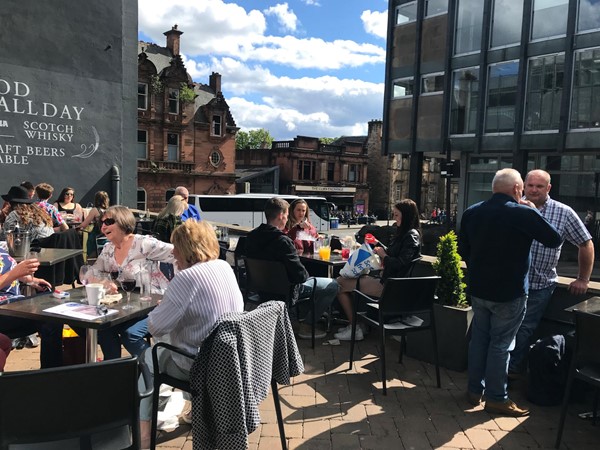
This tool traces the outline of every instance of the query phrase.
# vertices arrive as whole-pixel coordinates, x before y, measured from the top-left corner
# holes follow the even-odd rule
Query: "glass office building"
[[[390,0],[389,7],[383,141],[383,153],[409,154],[411,158],[410,195],[422,204],[422,161],[429,157],[444,158],[449,152],[454,160],[460,161],[458,212],[490,195],[492,175],[500,168],[513,167],[524,174],[533,167],[547,170],[552,176],[551,196],[572,206],[583,219],[589,210],[600,220],[600,0],[426,0],[412,1]]]

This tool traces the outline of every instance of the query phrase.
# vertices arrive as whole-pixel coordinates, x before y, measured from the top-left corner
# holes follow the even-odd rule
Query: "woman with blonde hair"
[[[182,223],[181,215],[187,207],[187,204],[181,195],[174,195],[169,200],[166,206],[160,211],[154,224],[152,230],[157,238],[164,242],[170,242],[171,235],[174,229]]]
[[[183,224],[176,228],[171,236],[178,272],[170,283],[161,302],[148,316],[148,329],[153,336],[167,336],[171,344],[188,352],[195,354],[220,316],[227,312],[243,312],[243,299],[233,271],[228,263],[219,258],[219,245],[214,231],[211,225],[204,221],[186,220]],[[159,363],[161,371],[183,380],[189,379],[191,360],[160,348],[159,353]],[[151,398],[145,398],[140,405],[142,447],[148,447],[150,436]],[[151,348],[143,356],[148,366],[152,370]],[[184,420],[190,420],[189,416],[184,413]]]
[[[314,247],[314,240],[318,237],[318,233],[316,229],[310,221],[309,214],[310,210],[306,201],[300,198],[293,201],[290,205],[288,219],[284,231],[293,242],[299,254],[312,252]],[[306,239],[307,236],[313,239],[313,240]]]

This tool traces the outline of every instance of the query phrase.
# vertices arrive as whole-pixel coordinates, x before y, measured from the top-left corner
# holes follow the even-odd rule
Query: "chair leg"
[[[403,355],[406,351],[406,339],[405,335],[400,335],[401,340],[400,342],[400,346],[398,363],[401,364],[403,363]]]
[[[563,399],[560,416],[555,445],[555,448],[559,448],[561,443],[565,420],[569,402],[572,384],[574,377],[574,367],[572,367],[569,373],[565,390],[563,395]],[[575,357],[573,357],[573,361],[575,361]]]
[[[311,348],[314,349],[315,347],[315,330],[316,324],[315,309],[314,298],[313,296],[311,313],[312,318],[311,331]],[[316,288],[313,288],[313,294],[314,296],[314,289]]]
[[[154,380],[154,389],[152,395],[152,408],[151,431],[151,438],[150,449],[154,450],[156,448],[157,440],[157,421],[159,402],[160,387],[161,385],[157,375],[155,375]]]
[[[382,375],[383,395],[387,395],[387,379],[386,372],[385,337],[385,333],[382,327],[380,327],[381,347],[380,351],[381,371]]]
[[[278,392],[278,387],[276,382],[273,378],[271,381],[271,386],[275,407],[280,436],[282,447],[283,450],[287,450],[287,444],[283,419],[281,409],[280,400]]]
[[[435,319],[434,318],[434,313],[431,309],[430,318],[431,323],[430,325],[433,347],[434,360],[435,364],[436,374],[437,387],[441,389],[441,384],[439,364],[439,357],[437,336]]]

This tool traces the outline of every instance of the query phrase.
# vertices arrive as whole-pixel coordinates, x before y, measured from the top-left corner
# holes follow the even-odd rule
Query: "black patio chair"
[[[379,299],[375,299],[358,290],[354,290],[354,300],[349,369],[352,370],[357,320],[365,322],[373,329],[378,330],[380,335],[380,354],[383,394],[387,396],[385,341],[386,335],[398,335],[402,336],[414,332],[429,329],[432,335],[437,384],[438,388],[441,387],[438,355],[438,348],[433,309],[436,285],[440,278],[438,275],[430,277],[396,278],[388,278],[384,284],[382,295]],[[359,302],[362,298],[366,303],[366,312],[359,311]],[[401,356],[404,349],[401,344]]]

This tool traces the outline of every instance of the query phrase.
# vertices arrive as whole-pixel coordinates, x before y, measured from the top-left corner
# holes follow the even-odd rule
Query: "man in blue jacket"
[[[485,411],[517,417],[529,415],[529,410],[518,406],[507,396],[507,376],[510,350],[514,343],[515,336],[525,314],[528,289],[528,277],[531,243],[535,240],[548,247],[555,248],[562,244],[558,231],[543,218],[532,203],[522,199],[523,181],[518,171],[511,169],[504,169],[497,172],[492,183],[493,196],[488,200],[471,206],[463,213],[459,242],[459,251],[468,266],[467,285],[473,308],[472,334],[469,346],[468,381],[468,401],[477,406],[485,394]]]
[[[178,186],[175,191],[173,195],[180,195],[183,199],[186,202],[187,206],[186,210],[182,213],[181,218],[183,222],[190,218],[200,222],[201,218],[198,210],[193,204],[189,204],[189,193],[188,189],[183,186]]]

